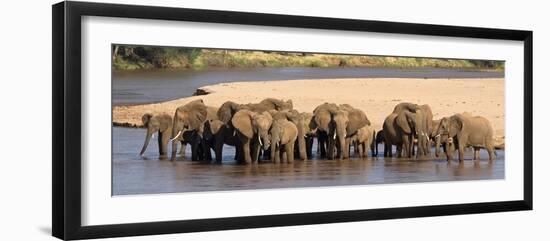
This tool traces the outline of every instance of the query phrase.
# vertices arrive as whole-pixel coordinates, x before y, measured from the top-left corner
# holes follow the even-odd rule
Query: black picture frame
[[[61,239],[80,239],[208,231],[219,230],[300,225],[420,217],[481,213],[526,210],[532,210],[533,199],[532,186],[532,127],[533,105],[532,88],[533,58],[532,31],[450,26],[423,24],[314,17],[238,12],[113,4],[81,2],[61,2],[52,6],[52,58],[53,100],[52,141],[53,145],[52,168],[53,179],[52,184],[52,235]],[[524,188],[523,199],[496,202],[472,203],[410,207],[289,214],[171,221],[137,223],[91,226],[82,226],[81,221],[81,127],[81,16],[94,16],[220,23],[336,30],[363,31],[369,32],[474,38],[523,41],[524,45]]]

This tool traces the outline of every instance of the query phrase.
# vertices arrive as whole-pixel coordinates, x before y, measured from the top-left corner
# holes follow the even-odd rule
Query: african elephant
[[[415,136],[418,140],[418,156],[424,156],[428,154],[428,127],[427,120],[429,115],[425,108],[420,107],[413,111],[406,110],[402,110],[397,116],[396,120],[397,124],[401,129],[403,144],[403,149],[405,153],[405,157],[409,158],[413,157],[414,149],[414,142]]]
[[[209,147],[214,149],[216,162],[221,163],[222,159],[223,146],[228,145],[238,147],[239,140],[238,140],[237,136],[233,134],[234,131],[230,130],[228,126],[221,121],[216,119],[217,120],[206,121],[204,131],[203,138]],[[240,152],[239,148],[236,148],[235,159],[237,161],[240,157]]]
[[[384,157],[393,157],[392,150],[392,146],[395,145],[397,150],[397,157],[401,157],[403,148],[403,138],[404,134],[401,129],[398,125],[397,120],[397,113],[392,113],[386,117],[383,124],[383,131],[382,129],[384,140]]]
[[[177,143],[175,140],[182,139],[184,135],[191,145],[192,153],[192,160],[195,161],[199,160],[199,150],[202,139],[204,124],[207,118],[207,108],[201,99],[192,101],[176,109],[173,120],[172,135],[172,153],[171,160],[174,161],[176,157]]]
[[[316,137],[316,133],[317,131],[316,129],[312,129],[309,125],[313,116],[311,113],[303,112],[300,115],[303,121],[302,126],[298,127],[299,129],[303,127],[303,132],[305,140],[305,144],[306,156],[309,159],[313,158],[312,150],[314,138]]]
[[[298,133],[297,140],[295,144],[295,148],[294,149],[301,160],[308,160],[307,153],[306,135],[309,131],[308,122],[307,124],[303,118],[305,116],[295,110],[286,111],[288,110],[281,111],[271,110],[269,112],[272,116],[274,121],[278,120],[283,119],[287,120],[291,122],[297,127]]]
[[[351,138],[351,139],[354,144],[356,155],[357,153],[360,158],[368,157],[368,150],[370,149],[373,156],[375,156],[375,148],[374,146],[375,142],[376,132],[373,127],[369,125],[365,125],[365,126],[361,128],[356,132],[358,133]]]
[[[422,131],[426,125],[424,122],[425,118],[420,107],[416,104],[404,102],[395,106],[393,112],[389,115],[386,118],[383,125],[384,140],[385,144],[384,153],[385,157],[392,157],[392,146],[395,145],[397,150],[397,157],[400,157],[404,156],[410,158],[412,155],[414,136],[419,130]],[[424,137],[420,137],[421,145],[418,146],[421,147],[423,154],[425,150]]]
[[[295,142],[297,138],[298,133],[298,129],[295,124],[285,119],[278,119],[274,120],[272,126],[270,130],[271,142],[271,160],[276,163],[280,163],[281,155],[284,155],[283,160],[286,160],[286,162],[291,163],[294,161],[294,148]],[[281,154],[281,149],[283,151]]]
[[[337,148],[338,146],[337,154],[340,159],[344,159],[349,158],[349,153],[351,138],[356,135],[358,130],[363,127],[371,124],[365,113],[361,110],[354,108],[347,104],[343,104],[339,106],[339,107],[337,112],[333,115],[333,119],[335,127],[335,136],[333,133],[333,139],[337,138],[338,142]]]
[[[466,114],[456,114],[450,117],[446,117],[441,119],[438,129],[438,134],[444,135],[448,135],[448,139],[452,141],[455,149],[458,149],[460,162],[464,162],[464,149],[468,146],[472,146],[474,149],[474,160],[479,160],[479,152],[480,148],[484,148],[488,151],[490,161],[494,160],[494,147],[493,130],[491,124],[486,118],[479,116],[473,116]],[[447,159],[449,162],[452,158],[452,151],[447,150]]]
[[[309,125],[310,129],[314,129],[317,130],[318,146],[319,144],[321,158],[327,158],[330,160],[334,158],[334,148],[335,146],[333,138],[329,138],[329,134],[331,136],[335,135],[335,125],[333,121],[334,114],[338,109],[338,105],[331,103],[323,103],[314,109],[312,118]]]
[[[167,148],[168,142],[170,138],[172,127],[172,117],[167,114],[161,114],[153,116],[152,114],[147,113],[142,116],[142,120],[143,124],[147,129],[146,137],[143,146],[139,155],[143,155],[149,143],[151,138],[154,137],[155,132],[159,133],[158,134],[158,141],[159,155],[164,158],[167,154]]]
[[[433,140],[435,148],[435,157],[439,157],[441,151],[442,143],[444,151],[446,151],[446,146],[444,142],[441,141],[443,140],[447,140],[449,136],[445,135],[438,134],[438,129],[441,119],[437,120],[432,120],[431,125],[431,129],[429,132],[429,138]]]
[[[241,148],[245,163],[258,162],[260,150],[261,146],[265,150],[269,149],[270,145],[270,139],[268,135],[268,132],[271,127],[272,121],[271,115],[266,111],[262,113],[258,113],[244,109],[243,109],[236,112],[231,120],[231,124],[235,131],[240,143],[239,148]],[[251,145],[252,147],[252,157],[251,154]]]

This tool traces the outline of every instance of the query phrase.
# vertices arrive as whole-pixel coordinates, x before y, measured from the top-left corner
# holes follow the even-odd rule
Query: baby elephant
[[[363,158],[368,156],[368,150],[370,149],[372,153],[373,156],[375,156],[375,148],[374,148],[376,132],[372,126],[368,125],[366,125],[358,130],[356,135],[353,137],[353,141],[355,145],[356,150],[356,154],[358,150],[359,157]]]
[[[276,163],[279,163],[282,155],[284,162],[285,158],[288,163],[292,163],[294,160],[294,147],[298,132],[297,128],[295,124],[285,119],[274,120],[270,131],[271,139],[271,160]]]

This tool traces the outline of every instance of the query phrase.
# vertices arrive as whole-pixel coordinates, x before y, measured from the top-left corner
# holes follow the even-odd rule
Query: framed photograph
[[[53,235],[61,240],[222,230],[525,210],[532,210],[532,32],[528,31],[238,12],[67,1],[53,6]]]

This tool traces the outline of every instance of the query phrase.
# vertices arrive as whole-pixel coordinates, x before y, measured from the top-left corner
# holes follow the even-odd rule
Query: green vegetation
[[[322,54],[258,51],[218,50],[210,49],[163,47],[149,47],[133,46],[113,45],[113,69],[118,70],[163,69],[187,69],[222,68],[280,67],[397,67],[401,68],[420,67],[453,68],[467,68],[502,71],[504,67],[504,61],[478,60],[437,59],[431,58],[399,57],[365,56],[356,55]]]

